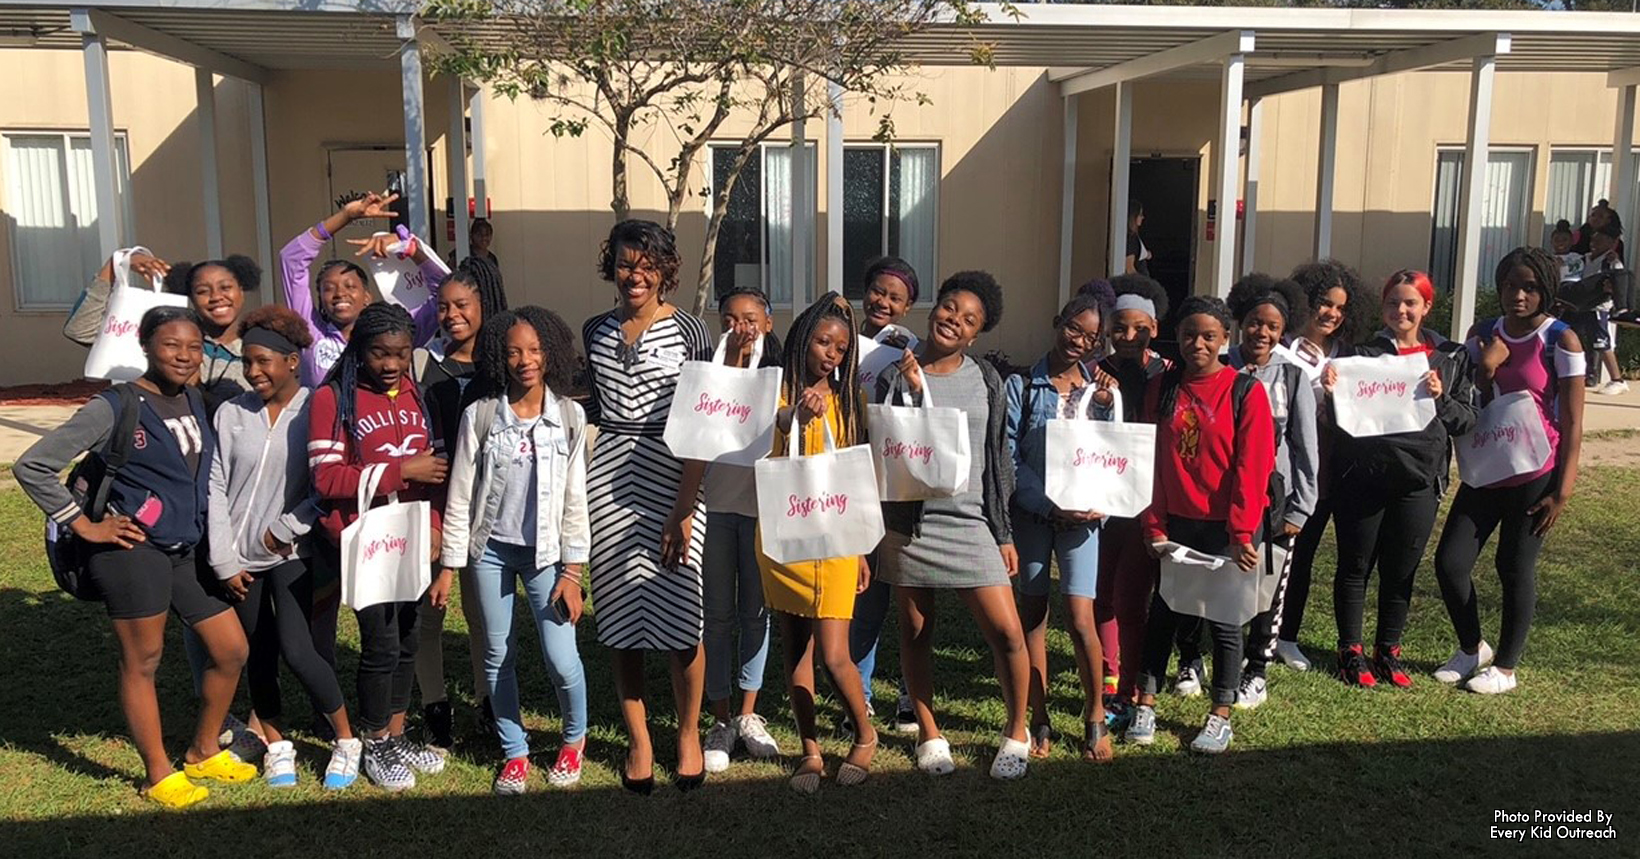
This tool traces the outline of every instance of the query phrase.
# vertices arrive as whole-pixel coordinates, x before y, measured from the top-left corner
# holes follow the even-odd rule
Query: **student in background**
[[[764,677],[769,644],[769,613],[764,601],[756,543],[757,505],[754,468],[723,463],[708,464],[704,482],[707,523],[703,562],[705,693],[714,722],[703,743],[704,767],[709,774],[726,771],[736,743],[743,744],[752,757],[763,760],[779,755],[779,747],[755,708]],[[758,367],[781,367],[783,348],[773,332],[768,298],[756,287],[738,287],[719,299],[726,365],[749,369],[760,340],[763,347]],[[737,707],[731,696],[737,687],[741,696]]]
[[[1536,601],[1536,561],[1544,540],[1572,497],[1578,473],[1583,413],[1584,354],[1576,334],[1563,322],[1548,315],[1558,273],[1557,259],[1539,249],[1517,248],[1498,262],[1495,279],[1504,316],[1476,323],[1466,344],[1476,369],[1476,383],[1484,400],[1521,391],[1529,393],[1548,440],[1551,453],[1542,469],[1484,486],[1460,485],[1436,549],[1436,569],[1443,597],[1458,640],[1458,650],[1433,676],[1443,683],[1461,683],[1473,693],[1496,694],[1512,691],[1518,685],[1516,669],[1526,643]],[[1472,572],[1480,552],[1495,531],[1498,538],[1495,565],[1503,590],[1502,623],[1496,652],[1483,639]]]
[[[1613,300],[1609,299],[1595,309],[1582,326],[1589,336],[1583,340],[1595,357],[1590,368],[1595,374],[1604,368],[1606,381],[1592,389],[1593,393],[1612,396],[1626,394],[1630,388],[1623,379],[1616,355],[1616,327],[1612,320],[1613,313],[1631,309],[1616,306]],[[1610,212],[1599,225],[1588,228],[1589,238],[1589,251],[1584,259],[1582,274],[1585,278],[1597,273],[1624,269],[1621,254],[1622,225],[1615,212]]]
[[[13,472],[24,491],[59,527],[70,529],[88,548],[85,571],[111,620],[119,656],[119,699],[145,772],[142,795],[166,807],[182,808],[203,800],[209,792],[189,779],[241,782],[256,778],[256,767],[236,760],[219,745],[218,735],[233,698],[248,649],[243,630],[228,604],[202,583],[194,549],[205,537],[208,483],[216,441],[199,392],[188,385],[202,361],[203,335],[197,316],[189,309],[162,306],[146,312],[139,324],[138,337],[149,361],[144,375],[132,384],[139,402],[136,434],[130,442],[130,459],[112,481],[107,512],[93,522],[62,483],[60,474],[81,453],[102,451],[120,421],[119,391],[109,390],[92,399],[64,424],[41,438],[18,459]],[[181,772],[175,769],[165,749],[155,679],[163,651],[167,616],[172,611],[198,634],[208,655],[200,691],[200,712]]]
[[[1152,258],[1151,252],[1140,237],[1140,230],[1146,218],[1142,204],[1137,199],[1130,199],[1128,206],[1128,219],[1124,266],[1124,274],[1150,277],[1149,262]]]
[[[1553,227],[1550,237],[1550,250],[1557,262],[1558,270],[1557,274],[1558,282],[1581,279],[1584,262],[1584,255],[1573,250],[1574,234],[1570,222],[1561,218]]]
[[[1157,423],[1157,458],[1153,502],[1142,518],[1145,538],[1156,557],[1168,541],[1208,554],[1229,557],[1244,572],[1257,568],[1265,540],[1263,523],[1269,478],[1275,466],[1274,428],[1264,386],[1221,363],[1219,350],[1228,344],[1231,316],[1222,299],[1194,295],[1181,306],[1178,339],[1181,351],[1181,366],[1154,380],[1146,398],[1146,412]],[[1189,748],[1204,755],[1226,752],[1233,737],[1230,716],[1240,682],[1243,644],[1240,626],[1178,614],[1167,604],[1158,588],[1152,599],[1146,627],[1140,695],[1125,739],[1140,746],[1154,743],[1156,730],[1154,699],[1165,679],[1178,625],[1187,621],[1199,623],[1210,632],[1213,646],[1212,704],[1204,726]]]
[[[183,262],[172,265],[165,279],[166,292],[188,296],[194,310],[201,320],[205,336],[204,356],[197,383],[206,399],[208,410],[214,413],[218,405],[249,389],[243,370],[240,342],[245,293],[257,291],[262,272],[254,261],[244,255],[232,255],[224,259],[191,263]]]
[[[1109,761],[1112,755],[1099,675],[1103,660],[1096,628],[1096,595],[1100,569],[1100,530],[1105,517],[1098,511],[1060,510],[1045,494],[1047,425],[1050,420],[1085,416],[1108,421],[1114,419],[1116,381],[1088,360],[1104,348],[1104,323],[1098,299],[1078,294],[1054,317],[1055,346],[1024,375],[1013,375],[1006,381],[1008,444],[1017,480],[1010,514],[1019,556],[1019,609],[1030,661],[1029,699],[1032,712],[1031,757],[1047,758],[1053,742],[1048,710],[1049,667],[1046,640],[1049,611],[1050,574],[1056,560],[1070,621],[1069,630],[1083,692],[1084,760]]]

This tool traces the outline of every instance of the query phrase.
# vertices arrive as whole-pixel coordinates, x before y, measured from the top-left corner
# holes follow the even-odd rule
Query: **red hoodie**
[[[1232,401],[1235,370],[1224,366],[1218,372],[1181,382],[1172,415],[1157,421],[1162,375],[1152,379],[1145,396],[1145,417],[1158,423],[1155,485],[1152,504],[1143,517],[1145,535],[1151,542],[1167,538],[1167,516],[1227,522],[1232,544],[1249,544],[1259,527],[1267,501],[1267,485],[1275,464],[1275,437],[1268,397],[1262,385],[1251,385],[1236,421]]]
[[[337,400],[334,386],[323,385],[314,392],[310,408],[310,437],[308,455],[315,487],[328,504],[321,524],[334,545],[339,545],[342,529],[357,519],[356,496],[364,466],[376,463],[388,463],[379,483],[376,499],[384,499],[389,493],[398,492],[401,501],[433,500],[437,487],[404,481],[400,470],[402,460],[431,447],[431,435],[412,380],[401,379],[398,396],[393,397],[361,387],[357,388],[354,434],[336,427]],[[439,504],[434,503],[430,522],[435,530],[441,529]]]

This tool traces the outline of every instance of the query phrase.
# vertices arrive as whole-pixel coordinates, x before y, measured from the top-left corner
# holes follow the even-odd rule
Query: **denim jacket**
[[[1012,375],[1006,382],[1006,433],[1008,448],[1015,467],[1016,483],[1012,501],[1021,510],[1045,518],[1051,516],[1055,507],[1045,496],[1045,454],[1047,421],[1059,418],[1063,400],[1049,378],[1047,360],[1045,356],[1033,366],[1029,373]],[[1096,420],[1113,421],[1113,408],[1101,406],[1089,399],[1083,399],[1081,407]],[[1093,379],[1086,366],[1081,365],[1083,380],[1091,386]],[[1091,398],[1091,390],[1083,396]]]
[[[586,420],[581,406],[568,398],[548,397],[540,420],[533,425],[537,495],[536,533],[532,542],[537,570],[561,564],[585,564],[590,556],[590,532],[586,493]],[[441,560],[444,567],[459,568],[477,560],[484,553],[505,488],[503,465],[507,458],[495,455],[493,446],[505,428],[498,409],[509,407],[504,396],[480,399],[464,410],[450,467]]]

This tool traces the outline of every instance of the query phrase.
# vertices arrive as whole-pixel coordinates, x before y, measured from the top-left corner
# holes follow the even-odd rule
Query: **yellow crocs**
[[[183,809],[204,800],[210,792],[204,787],[193,784],[183,772],[174,772],[158,783],[142,791],[143,796],[162,806],[173,809]]]
[[[226,750],[198,763],[184,763],[183,772],[191,779],[206,779],[231,783],[245,782],[256,778],[258,771],[254,765],[238,761]]]

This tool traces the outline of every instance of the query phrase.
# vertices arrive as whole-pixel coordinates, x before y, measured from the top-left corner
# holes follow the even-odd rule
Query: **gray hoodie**
[[[1239,346],[1230,349],[1230,365],[1238,371],[1251,374],[1265,386],[1270,402],[1278,446],[1276,465],[1285,482],[1288,494],[1285,521],[1302,529],[1315,510],[1318,498],[1319,444],[1316,401],[1310,394],[1309,382],[1298,367],[1274,355],[1263,366],[1247,365]]]
[[[220,579],[228,579],[242,571],[263,572],[291,560],[268,551],[263,542],[264,533],[271,532],[278,541],[295,545],[294,557],[308,557],[310,550],[306,537],[321,514],[318,497],[312,486],[306,453],[309,430],[308,408],[312,392],[302,387],[270,428],[263,400],[252,390],[223,403],[215,415],[218,448],[210,472],[208,528],[211,566]]]

